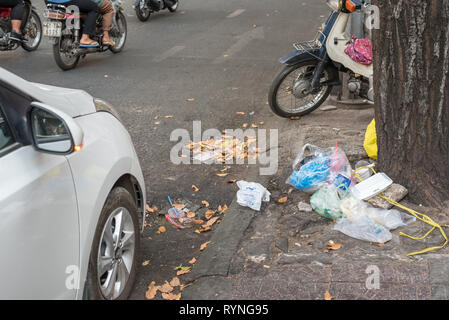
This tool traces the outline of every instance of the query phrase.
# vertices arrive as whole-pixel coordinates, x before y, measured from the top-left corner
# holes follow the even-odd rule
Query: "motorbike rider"
[[[80,12],[86,13],[86,17],[84,19],[83,28],[83,32],[82,36],[80,40],[80,47],[98,47],[99,43],[91,39],[90,36],[95,35],[96,27],[96,20],[98,9],[98,5],[94,2],[90,0],[45,0],[46,3],[53,3],[62,4],[65,6],[69,6],[73,5],[78,7]]]
[[[25,7],[23,0],[0,0],[0,7],[12,8],[11,14],[11,18],[12,30],[10,34],[10,39],[16,41],[23,41],[24,39],[20,29],[22,21],[24,15]]]
[[[110,0],[91,0],[93,1],[97,4],[99,9],[99,13],[103,16],[102,25],[103,35],[102,42],[104,45],[113,46],[115,45],[115,43],[111,38],[110,40],[109,32],[112,26],[114,13],[114,9],[112,4]]]

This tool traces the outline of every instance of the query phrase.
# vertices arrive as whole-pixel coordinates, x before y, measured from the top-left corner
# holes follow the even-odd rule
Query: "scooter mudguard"
[[[314,56],[319,56],[320,52],[319,48],[316,50],[312,50],[311,50],[309,54],[309,51],[295,50],[292,51],[278,60],[281,64],[292,65],[305,61],[317,60]]]

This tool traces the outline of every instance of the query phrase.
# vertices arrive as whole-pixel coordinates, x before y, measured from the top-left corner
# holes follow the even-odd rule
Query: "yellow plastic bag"
[[[377,160],[377,150],[378,152],[377,144],[377,138],[376,133],[375,120],[373,119],[371,123],[368,126],[365,134],[365,138],[363,146],[369,157],[374,159]]]

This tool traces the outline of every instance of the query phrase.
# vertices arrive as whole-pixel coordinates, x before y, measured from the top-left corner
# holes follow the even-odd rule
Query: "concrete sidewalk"
[[[362,146],[366,126],[374,116],[372,108],[359,109],[340,107],[336,110],[324,111],[318,110],[297,122],[294,128],[284,125],[289,120],[278,119],[269,126],[279,128],[279,169],[277,175],[266,177],[257,176],[257,170],[247,180],[262,183],[272,194],[272,201],[258,213],[233,203],[226,217],[214,233],[210,244],[200,257],[192,272],[185,280],[191,284],[183,292],[182,299],[323,299],[326,291],[334,299],[449,299],[449,248],[410,258],[406,254],[431,246],[441,245],[445,239],[436,231],[424,241],[416,241],[400,236],[399,232],[421,236],[431,228],[420,220],[393,231],[393,239],[383,246],[351,238],[337,231],[332,230],[334,223],[303,207],[298,208],[298,203],[309,203],[310,195],[290,188],[285,182],[290,173],[293,160],[304,143],[311,143],[323,147],[334,146],[336,141],[345,152],[352,164],[366,156]],[[403,203],[443,224],[449,222],[449,212],[440,212],[427,208],[413,206],[405,201]],[[343,246],[338,250],[325,252],[330,240]],[[279,205],[275,200],[288,195],[288,202]]]

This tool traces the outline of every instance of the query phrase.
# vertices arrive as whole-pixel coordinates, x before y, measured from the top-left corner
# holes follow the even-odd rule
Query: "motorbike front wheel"
[[[121,52],[125,44],[127,37],[127,24],[125,16],[123,12],[118,12],[116,17],[116,21],[117,25],[113,27],[113,30],[111,30],[111,34],[112,38],[115,43],[114,47],[110,47],[110,49],[113,53],[117,53]]]
[[[143,22],[148,20],[149,19],[151,14],[151,10],[148,5],[147,0],[140,0],[138,4],[137,6],[136,4],[135,11],[137,16],[139,20]]]
[[[53,52],[54,58],[58,66],[64,71],[69,70],[75,68],[78,63],[80,56],[75,53],[72,49],[73,41],[73,37],[69,36],[64,36],[59,38],[57,42],[53,46]]]
[[[173,12],[177,11],[179,4],[179,0],[173,0],[174,4],[170,6],[168,5],[167,7],[169,11],[173,13]]]
[[[269,104],[273,112],[279,116],[287,118],[298,116],[302,116],[312,112],[320,106],[327,98],[332,90],[332,86],[324,85],[316,92],[310,90],[310,86],[316,66],[319,60],[302,62],[298,64],[290,66],[286,66],[275,78],[270,88],[268,98]],[[320,83],[330,80],[333,75],[333,70],[330,68],[326,68],[320,78]]]
[[[42,37],[42,26],[41,21],[37,13],[32,9],[29,20],[25,27],[23,31],[24,32],[24,36],[27,41],[21,43],[22,48],[27,51],[33,51],[37,49],[41,41]]]

